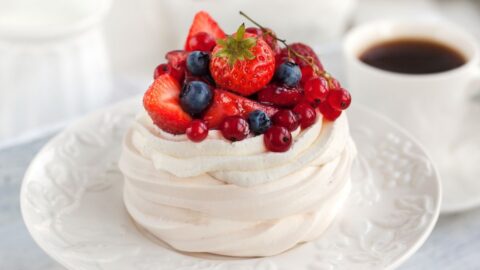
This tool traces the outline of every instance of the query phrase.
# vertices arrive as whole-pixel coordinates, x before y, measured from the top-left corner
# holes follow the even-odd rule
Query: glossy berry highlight
[[[212,35],[209,34],[205,32],[199,32],[188,39],[186,45],[186,50],[189,51],[204,51],[211,52],[216,45],[216,42]]]
[[[238,141],[240,141],[246,138],[250,132],[249,125],[247,121],[241,117],[239,116],[229,116],[224,119],[220,125],[220,130],[224,138],[233,142]]]
[[[190,140],[194,142],[200,142],[204,140],[208,135],[209,130],[207,126],[203,120],[196,119],[196,120],[191,121],[186,130],[186,134],[189,139]]]
[[[170,68],[168,64],[164,63],[157,66],[154,71],[154,79],[155,79],[164,74],[170,73]]]
[[[301,101],[303,97],[303,91],[299,88],[291,88],[280,85],[270,84],[261,89],[258,93],[258,101],[265,104],[278,106],[279,107],[292,107]]]
[[[329,94],[328,97],[328,103],[332,108],[337,110],[339,111],[347,109],[350,106],[351,102],[351,95],[346,89],[340,88],[337,89],[332,89]]]
[[[305,84],[304,87],[304,93],[306,101],[315,107],[326,100],[329,93],[328,81],[325,78],[321,77],[310,78]]]
[[[314,70],[312,66],[306,65],[308,66],[301,67],[301,71],[302,75],[301,82],[302,85],[306,85],[305,84],[308,80],[312,78],[317,77]]]
[[[300,124],[298,120],[297,115],[291,110],[284,109],[279,111],[273,116],[272,120],[275,125],[284,127],[288,130],[292,132],[298,128]]]
[[[181,50],[175,50],[167,53],[165,57],[167,59],[169,67],[170,67],[170,75],[172,75],[178,82],[182,82],[183,81],[185,77],[186,67],[186,60],[188,56],[188,52]]]
[[[341,115],[342,111],[332,108],[329,104],[325,102],[326,103],[321,103],[319,107],[319,110],[325,119],[330,121],[334,121]]]
[[[292,137],[290,132],[284,127],[275,125],[266,131],[264,135],[264,143],[266,147],[269,151],[276,152],[285,152],[290,149],[292,142]]]
[[[301,128],[305,129],[309,127],[315,123],[316,119],[316,112],[314,108],[306,102],[301,102],[303,103],[300,103],[294,107],[293,111],[297,116],[299,120]]]

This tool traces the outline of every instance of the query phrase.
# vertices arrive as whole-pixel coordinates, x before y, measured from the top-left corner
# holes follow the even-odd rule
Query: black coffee
[[[423,74],[436,73],[451,70],[463,65],[466,61],[465,57],[459,52],[448,46],[431,40],[415,39],[399,39],[385,42],[374,45],[360,55],[360,60],[367,64],[380,69],[401,73],[412,74]]]

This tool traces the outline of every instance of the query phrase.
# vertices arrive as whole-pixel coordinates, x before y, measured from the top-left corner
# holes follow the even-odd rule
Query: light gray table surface
[[[22,220],[19,204],[19,195],[22,179],[28,165],[35,155],[51,137],[50,135],[31,142],[0,150],[0,269],[5,270],[55,270],[64,269],[47,256],[32,240]],[[424,246],[403,265],[400,270],[446,269],[457,270],[480,270],[480,209],[471,211],[454,215],[442,216],[432,234],[428,239]]]

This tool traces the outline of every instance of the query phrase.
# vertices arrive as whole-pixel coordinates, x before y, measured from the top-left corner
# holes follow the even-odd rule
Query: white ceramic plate
[[[114,106],[89,116],[67,129],[49,142],[37,156],[26,173],[21,192],[21,208],[26,225],[36,242],[52,257],[69,269],[89,269],[196,270],[204,269],[223,270],[261,270],[378,269],[393,268],[399,265],[418,249],[430,233],[438,217],[441,198],[441,188],[435,168],[420,146],[403,131],[386,119],[376,114],[357,107],[349,110],[352,133],[359,149],[359,157],[353,173],[353,190],[343,210],[334,223],[323,236],[316,241],[301,245],[281,255],[266,258],[242,259],[182,254],[169,249],[136,227],[126,212],[122,200],[123,179],[116,165],[119,155],[122,136],[138,110],[140,103],[138,98]]]

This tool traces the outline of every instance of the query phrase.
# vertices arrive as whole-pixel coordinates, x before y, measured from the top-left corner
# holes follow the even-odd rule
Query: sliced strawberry
[[[152,119],[155,125],[167,132],[174,134],[184,134],[192,119],[187,113],[182,110],[179,103],[180,85],[174,77],[169,74],[163,74],[156,79],[146,92],[143,99],[144,107]]]
[[[190,38],[196,35],[197,33],[204,32],[208,34],[216,40],[217,39],[225,38],[225,34],[223,30],[219,27],[217,22],[205,11],[199,11],[195,16],[192,24],[190,28],[189,32],[184,48],[187,49]]]
[[[205,114],[203,118],[206,121],[209,128],[217,128],[226,116],[238,116],[247,117],[249,113],[255,110],[261,110],[271,117],[279,110],[273,107],[261,104],[257,102],[247,98],[239,96],[230,92],[224,90],[216,89],[214,93],[212,104],[208,110]]]
[[[210,62],[210,72],[218,87],[229,90],[244,96],[249,96],[257,92],[270,82],[275,72],[275,56],[269,45],[261,38],[257,37],[253,34],[245,32],[243,23],[235,34],[222,41],[214,48]]]
[[[271,84],[266,86],[258,92],[258,101],[265,104],[278,106],[283,107],[292,107],[302,100],[303,96],[303,91],[298,88],[289,88],[279,85]]]

